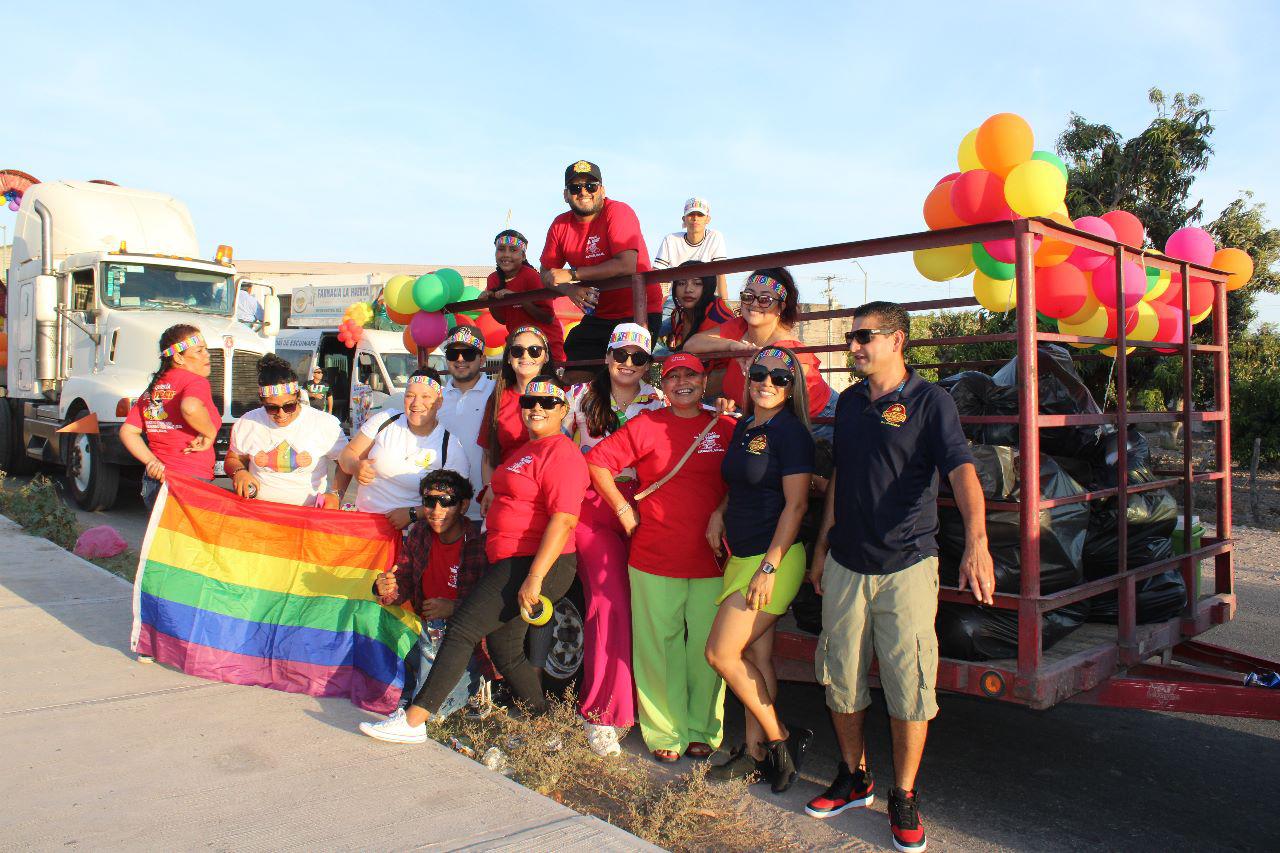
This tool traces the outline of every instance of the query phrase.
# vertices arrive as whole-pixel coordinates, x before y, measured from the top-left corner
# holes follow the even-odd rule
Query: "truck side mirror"
[[[37,275],[34,280],[34,313],[36,322],[55,322],[57,318],[58,294],[58,280],[56,276],[50,275]]]
[[[266,336],[273,337],[278,336],[280,329],[281,307],[279,297],[273,293],[269,293],[266,297],[264,307],[264,327],[263,331]]]

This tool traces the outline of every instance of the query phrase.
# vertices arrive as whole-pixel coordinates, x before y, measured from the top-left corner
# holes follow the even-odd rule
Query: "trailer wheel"
[[[562,695],[567,687],[577,691],[584,659],[585,609],[584,595],[580,580],[575,579],[569,591],[556,603],[553,618],[550,623],[542,628],[531,630],[531,634],[541,634],[539,646],[544,689],[556,696]]]
[[[8,400],[0,400],[0,470],[16,475],[28,473],[35,468],[34,461],[26,457],[17,407]]]
[[[67,489],[79,506],[86,511],[96,511],[110,508],[115,504],[119,483],[119,467],[104,461],[101,436],[96,434],[88,435],[76,434],[67,437],[71,440],[65,452],[65,469]],[[84,410],[78,409],[69,416],[67,423],[73,422],[85,414]]]

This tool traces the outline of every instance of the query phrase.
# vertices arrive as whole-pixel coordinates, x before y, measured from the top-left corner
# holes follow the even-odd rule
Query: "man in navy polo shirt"
[[[960,589],[970,586],[977,601],[991,605],[995,582],[986,536],[984,497],[954,402],[945,392],[916,375],[906,364],[904,354],[909,334],[909,315],[900,305],[874,301],[856,309],[848,343],[854,369],[864,380],[840,393],[835,416],[835,464],[809,578],[823,598],[823,629],[816,658],[817,677],[824,684],[843,758],[831,788],[808,804],[805,812],[820,819],[873,802],[874,781],[866,768],[863,727],[870,696],[867,674],[874,655],[891,720],[895,782],[888,801],[894,847],[900,851],[924,851],[927,842],[916,799],[916,777],[923,753],[928,723],[938,711],[935,695],[938,653],[934,624],[939,586],[936,503],[939,474],[948,478],[965,524],[966,546],[960,568]]]

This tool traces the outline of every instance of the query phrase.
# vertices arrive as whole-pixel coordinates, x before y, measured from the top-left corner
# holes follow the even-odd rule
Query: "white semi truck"
[[[0,468],[17,473],[39,462],[64,466],[68,493],[85,509],[108,509],[116,500],[122,469],[140,467],[119,442],[119,430],[133,401],[143,392],[158,364],[158,340],[167,327],[181,322],[199,327],[208,344],[212,363],[210,383],[224,422],[216,446],[221,460],[233,420],[258,405],[255,364],[263,353],[272,352],[279,326],[279,302],[269,287],[256,287],[263,318],[245,323],[236,319],[238,289],[228,247],[220,247],[215,261],[201,260],[193,223],[184,203],[168,195],[94,182],[61,181],[36,184],[24,193],[18,213],[7,285],[7,366],[0,370]],[[59,430],[80,420],[77,432],[60,434]]]

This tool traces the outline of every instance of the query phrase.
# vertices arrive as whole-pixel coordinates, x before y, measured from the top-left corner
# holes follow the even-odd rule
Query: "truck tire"
[[[575,578],[570,590],[556,603],[553,619],[545,627],[531,629],[529,641],[532,662],[541,669],[544,691],[558,697],[568,688],[576,693],[581,676],[585,649],[584,630],[586,609],[580,580]]]
[[[15,475],[30,473],[35,467],[35,461],[26,456],[17,406],[9,400],[0,400],[0,470]]]
[[[84,435],[67,435],[68,443],[64,453],[66,484],[68,492],[83,510],[96,511],[108,509],[114,505],[118,492],[120,473],[118,466],[104,461],[103,444],[100,434]],[[71,423],[83,416],[86,410],[76,409],[70,415],[66,423]]]

